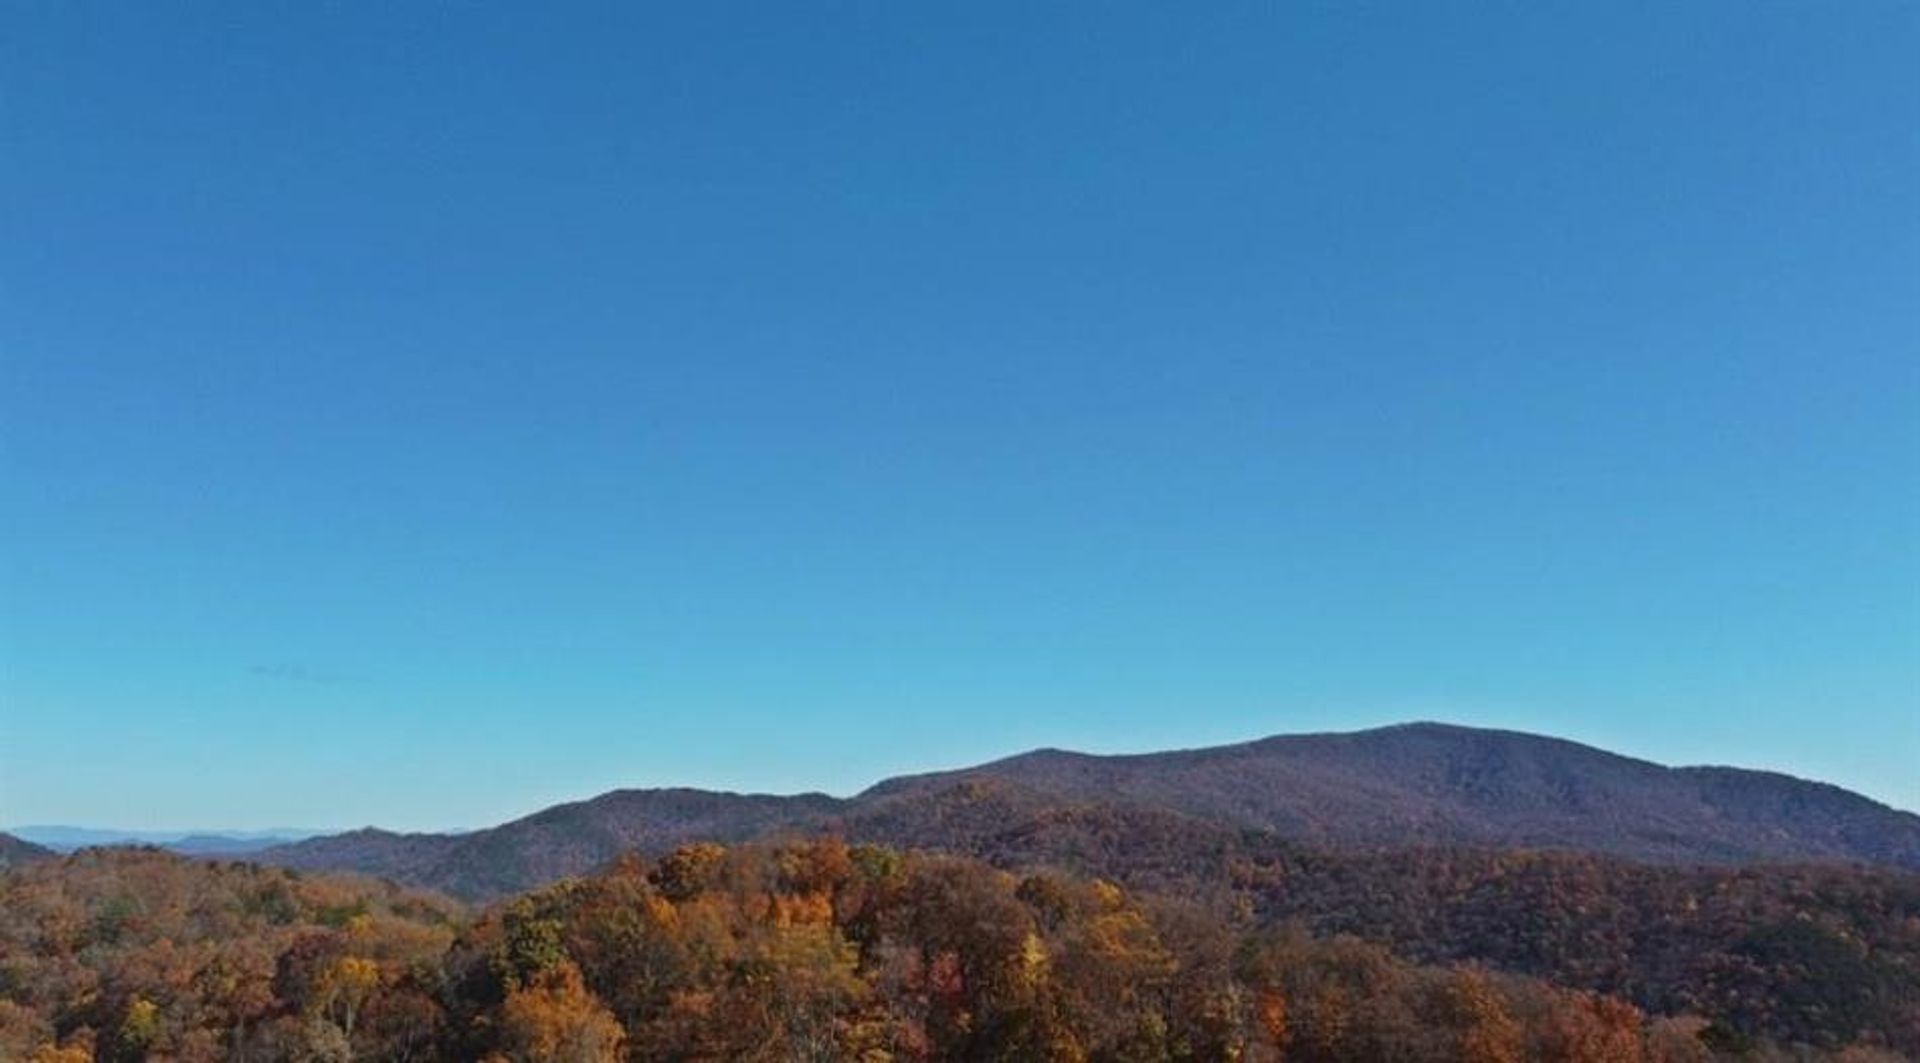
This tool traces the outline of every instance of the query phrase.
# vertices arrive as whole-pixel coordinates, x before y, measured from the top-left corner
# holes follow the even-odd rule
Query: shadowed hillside
[[[994,778],[1065,798],[1122,802],[1168,809],[1215,822],[1270,831],[1290,839],[1343,846],[1462,845],[1567,848],[1659,861],[1857,860],[1920,868],[1920,819],[1836,787],[1771,773],[1717,767],[1672,769],[1557,739],[1511,732],[1422,723],[1354,733],[1276,737],[1239,745],[1131,756],[1096,756],[1045,749],[970,769],[889,780],[862,794],[862,801],[924,791],[967,779]]]
[[[843,804],[825,795],[778,796],[729,794],[686,789],[616,791],[585,801],[558,805],[494,828],[461,835],[399,834],[371,829],[309,840],[268,851],[259,858],[286,866],[322,870],[350,870],[423,885],[466,898],[492,898],[589,871],[631,849],[658,853],[687,841],[742,841],[818,823]]]
[[[57,855],[51,850],[5,833],[0,833],[0,868],[4,868],[22,865],[30,862],[51,858]]]
[[[1101,757],[1046,749],[973,768],[886,780],[856,797],[742,795],[688,790],[628,790],[551,808],[505,825],[464,835],[399,835],[369,829],[266,850],[260,858],[289,866],[360,871],[472,898],[496,897],[587,871],[630,849],[655,852],[692,840],[732,841],[830,832],[854,839],[967,853],[994,847],[1012,831],[1153,854],[1176,867],[1185,856],[1146,840],[1165,837],[1188,844],[1253,835],[1336,849],[1424,846],[1561,849],[1666,863],[1865,862],[1920,869],[1920,818],[1831,786],[1775,774],[1727,768],[1669,768],[1552,738],[1432,724],[1416,724],[1355,733],[1277,737],[1240,745],[1142,755]]]

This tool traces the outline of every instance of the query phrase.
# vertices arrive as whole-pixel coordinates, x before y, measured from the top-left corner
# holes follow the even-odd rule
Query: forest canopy
[[[889,1060],[1696,1061],[1717,1058],[1895,1058],[1914,1047],[1910,966],[1894,966],[1844,1023],[1867,1024],[1847,1037],[1822,1029],[1793,1047],[1768,1035],[1788,1027],[1764,1009],[1650,1014],[1624,998],[1466,962],[1415,962],[1385,945],[1215,900],[1130,890],[1106,879],[1055,872],[1005,870],[979,860],[823,839],[778,844],[682,846],[654,861],[630,855],[601,870],[479,910],[372,880],[314,875],[245,863],[205,863],[150,850],[94,850],[0,876],[0,1059],[55,1060]],[[1740,945],[1746,964],[1812,964],[1856,978],[1850,951],[1825,942],[1830,928],[1811,920]],[[1355,909],[1383,919],[1396,908],[1390,890]],[[1443,926],[1428,952],[1447,952]]]

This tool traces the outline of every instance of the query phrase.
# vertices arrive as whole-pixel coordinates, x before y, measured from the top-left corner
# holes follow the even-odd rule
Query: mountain
[[[127,830],[56,825],[31,825],[11,828],[12,835],[59,852],[68,852],[87,847],[123,845],[151,845],[183,853],[208,855],[247,853],[319,835],[325,832],[290,828],[275,828],[257,831],[208,830]]]
[[[265,849],[257,858],[296,868],[361,871],[470,898],[496,897],[590,870],[629,849],[658,852],[690,840],[730,841],[819,833],[983,856],[1005,863],[1055,863],[1130,875],[1175,876],[1195,860],[1222,861],[1249,838],[1334,849],[1445,847],[1561,849],[1669,864],[1840,861],[1920,869],[1920,818],[1838,788],[1771,773],[1725,768],[1670,768],[1554,738],[1421,722],[1355,733],[1282,736],[1232,746],[1110,757],[1044,749],[968,769],[888,779],[855,797],[746,795],[680,789],[617,791],[465,835],[399,835],[370,829]]]
[[[41,860],[55,858],[58,854],[52,850],[7,833],[0,833],[0,869],[15,867]]]
[[[185,855],[226,856],[248,854],[276,845],[297,839],[297,837],[277,836],[264,838],[238,836],[221,833],[192,833],[173,840],[160,843],[160,847]]]
[[[352,870],[422,885],[465,898],[493,897],[589,871],[627,850],[662,851],[689,841],[742,841],[818,823],[843,803],[825,795],[744,795],[684,789],[614,791],[586,801],[558,805],[500,826],[463,835],[397,834],[371,829],[306,840],[265,851],[258,858],[285,866],[315,870]]]
[[[1418,723],[1352,733],[1281,736],[1238,745],[1131,756],[1097,756],[1045,749],[970,769],[887,780],[861,795],[863,801],[939,789],[963,780],[994,779],[1074,800],[1116,802],[1166,809],[1222,824],[1274,832],[1291,840],[1340,846],[1464,845],[1572,849],[1669,862],[1738,862],[1792,860],[1868,861],[1920,869],[1920,819],[1836,787],[1773,773],[1719,767],[1669,768],[1563,740],[1514,732]]]

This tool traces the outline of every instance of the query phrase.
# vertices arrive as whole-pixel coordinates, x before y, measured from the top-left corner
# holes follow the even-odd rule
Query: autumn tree
[[[501,1057],[514,1063],[613,1063],[618,1060],[625,1033],[607,1008],[585,988],[579,969],[571,961],[561,961],[543,968],[527,982],[511,989],[500,1009],[498,1042]]]
[[[1521,1030],[1490,978],[1483,971],[1467,970],[1454,975],[1450,994],[1451,1016],[1458,1029],[1458,1056],[1462,1063],[1522,1063]]]

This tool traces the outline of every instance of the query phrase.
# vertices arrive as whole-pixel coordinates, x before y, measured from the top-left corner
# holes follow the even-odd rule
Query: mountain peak
[[[1429,720],[1359,731],[1275,736],[1243,743],[1165,752],[1103,755],[1045,747],[973,767],[886,779],[856,796],[742,794],[685,788],[623,789],[542,810],[498,827],[462,835],[400,835],[369,829],[273,849],[268,857],[294,866],[364,870],[470,897],[493,896],[586,871],[628,849],[658,852],[692,840],[727,842],[828,831],[858,840],[975,851],[1011,838],[1050,838],[1078,818],[1121,833],[1100,844],[1128,846],[1127,831],[1224,839],[1246,832],[1316,846],[1361,848],[1445,846],[1564,849],[1656,862],[1865,861],[1920,869],[1920,819],[1840,789],[1772,773],[1726,768],[1670,768],[1562,739]]]

